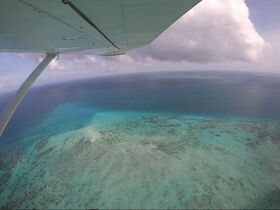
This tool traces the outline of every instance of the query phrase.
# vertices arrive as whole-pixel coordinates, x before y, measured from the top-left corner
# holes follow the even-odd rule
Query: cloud
[[[54,61],[53,59],[49,65],[49,68],[52,70],[65,70],[65,66],[59,63],[57,59],[54,59]]]
[[[249,17],[249,10],[244,0],[204,0],[180,19],[149,45],[140,49],[132,51],[129,55],[136,60],[142,60],[151,59],[165,61],[185,61],[198,63],[217,62],[222,62],[228,60],[236,60],[248,62],[257,62],[262,58],[264,50],[267,45],[263,38],[259,35]]]

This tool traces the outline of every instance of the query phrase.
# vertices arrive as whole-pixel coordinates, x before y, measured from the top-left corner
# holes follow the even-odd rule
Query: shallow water
[[[0,145],[0,207],[21,208],[165,208],[280,208],[280,123],[278,119],[278,111],[272,108],[278,103],[277,98],[272,96],[278,83],[273,79],[271,90],[261,78],[249,82],[247,75],[228,76],[208,74],[193,78],[196,74],[182,74],[172,76],[144,75],[141,80],[128,77],[103,79],[93,89],[90,82],[79,82],[79,91],[74,84],[64,86],[46,87],[39,91],[52,99],[52,104],[44,102],[43,112],[36,112],[36,117],[30,116],[32,123],[18,124],[14,121]],[[235,100],[243,94],[237,91],[241,88],[258,90],[254,96],[250,95],[252,106],[245,100]],[[27,98],[26,106],[33,101]],[[63,97],[55,100],[56,94]],[[24,116],[17,116],[18,122]],[[34,99],[36,92],[29,96]],[[224,106],[229,104],[230,98],[231,108]]]

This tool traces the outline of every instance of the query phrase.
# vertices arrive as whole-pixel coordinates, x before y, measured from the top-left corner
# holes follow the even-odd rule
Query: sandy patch
[[[97,132],[95,128],[91,126],[92,127],[89,127],[85,128],[85,132],[90,138],[90,142],[95,142],[100,136],[99,132],[98,131]]]

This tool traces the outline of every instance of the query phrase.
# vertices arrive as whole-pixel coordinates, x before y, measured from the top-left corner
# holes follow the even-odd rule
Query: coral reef
[[[138,112],[101,112],[95,114],[92,121],[82,127],[60,132],[46,138],[35,139],[26,143],[12,145],[8,153],[1,151],[0,168],[0,207],[5,208],[280,208],[280,189],[280,132],[279,123],[273,121],[236,119],[177,114]],[[44,120],[40,126],[44,128]]]

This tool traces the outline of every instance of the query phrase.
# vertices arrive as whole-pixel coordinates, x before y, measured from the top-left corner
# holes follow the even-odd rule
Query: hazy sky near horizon
[[[149,45],[138,49],[133,50],[122,56],[112,57],[103,57],[91,55],[60,55],[58,60],[53,61],[50,65],[40,77],[36,83],[39,84],[85,78],[111,74],[154,71],[202,70],[219,70],[271,72],[280,72],[280,66],[278,61],[280,57],[280,43],[279,39],[280,31],[280,0],[201,0],[203,1],[181,18],[163,33],[153,42]],[[36,66],[44,55],[38,54],[22,54],[0,53],[0,93],[16,89]]]

